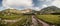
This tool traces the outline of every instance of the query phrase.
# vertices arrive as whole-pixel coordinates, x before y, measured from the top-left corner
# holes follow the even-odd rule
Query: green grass
[[[17,25],[22,26],[26,25],[30,25],[31,23],[31,14],[29,17],[28,15],[24,17],[21,21],[17,22]],[[28,19],[29,23],[27,21]]]
[[[19,21],[14,23],[10,23],[6,24],[5,25],[5,26],[8,26],[6,25],[13,26],[17,26],[15,25],[19,26],[23,26],[25,23],[26,25],[26,23],[28,16],[26,15],[22,15],[24,16],[20,15],[23,17],[19,17],[22,19],[20,20]],[[4,26],[4,25],[4,24],[1,25],[3,25]],[[30,15],[30,17],[31,17],[31,16]]]
[[[19,26],[23,26],[26,25],[26,22],[28,18],[31,18],[31,16],[27,17],[29,16],[25,15],[22,17],[21,16],[21,20],[17,22],[12,24],[12,23],[7,25],[12,26],[17,26],[15,25]],[[29,21],[30,23],[30,20]],[[29,24],[28,23],[28,25],[29,25]]]
[[[11,19],[9,20],[17,19],[23,17],[23,15],[18,15],[14,14],[10,15],[4,14],[0,14],[0,18],[5,19]]]
[[[37,15],[37,18],[40,19],[41,19],[49,23],[56,24],[60,24],[60,15]]]

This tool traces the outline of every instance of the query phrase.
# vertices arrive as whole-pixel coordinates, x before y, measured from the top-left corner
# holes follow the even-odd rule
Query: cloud
[[[60,0],[44,0],[46,1],[42,0],[44,1],[44,4],[42,4],[42,8],[50,6],[55,6],[59,8],[60,8]]]
[[[42,8],[47,7],[49,6],[45,4],[44,5],[43,3]]]
[[[49,2],[54,0],[38,0],[38,1]]]
[[[60,8],[60,0],[57,0],[53,1],[51,5],[56,6]]]
[[[32,6],[32,0],[4,0],[2,1],[3,7],[7,8],[16,7],[14,6],[18,7],[23,6],[25,7],[30,6],[28,7]]]
[[[40,8],[42,8],[50,6],[51,4],[54,0],[38,0],[41,2],[38,3]]]
[[[33,2],[32,0],[4,0],[2,1],[2,4],[4,8],[19,8],[22,7],[23,8],[23,7],[28,7],[28,8],[30,7],[33,6],[33,5],[37,7],[32,7],[32,9],[34,9],[34,10],[39,10],[40,8],[48,7],[48,6],[56,6],[60,8],[60,0],[39,0],[39,2],[36,1],[36,2],[34,2],[34,3],[36,3],[36,4],[32,4]],[[38,6],[38,7],[37,6]]]
[[[40,1],[46,1],[44,0],[37,0]]]
[[[0,11],[4,10],[4,7],[2,5],[0,8]]]
[[[31,9],[38,11],[40,10],[40,7],[31,7]]]
[[[41,9],[38,7],[34,7],[34,10],[39,11]]]

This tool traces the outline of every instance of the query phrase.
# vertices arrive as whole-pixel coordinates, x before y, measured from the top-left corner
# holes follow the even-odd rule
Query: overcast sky
[[[20,9],[30,8],[35,10],[39,10],[45,7],[52,6],[56,6],[60,8],[60,0],[0,0],[0,10],[11,8]]]

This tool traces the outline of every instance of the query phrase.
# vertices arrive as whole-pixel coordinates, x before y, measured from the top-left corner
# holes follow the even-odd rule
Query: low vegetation
[[[13,19],[17,19],[17,18],[20,19],[21,18],[21,20],[18,21],[18,22],[15,22],[15,23],[0,24],[0,26],[24,26],[25,25],[25,26],[30,24],[32,24],[30,23],[31,22],[31,15],[30,16],[29,15],[20,15],[20,16],[18,15],[18,16],[15,16],[15,18],[13,17],[10,18],[12,21]],[[9,17],[7,17],[9,19],[10,16]],[[29,20],[28,18],[30,18]],[[29,21],[29,23],[27,21]],[[21,17],[19,18],[19,17]],[[18,16],[19,16],[19,17]],[[4,23],[4,22],[3,23]]]
[[[48,23],[55,24],[60,24],[60,15],[37,15],[37,18],[44,21]]]
[[[0,18],[5,19],[11,19],[9,20],[13,19],[17,19],[23,16],[24,15],[19,15],[13,14],[9,15],[5,14],[0,14]]]

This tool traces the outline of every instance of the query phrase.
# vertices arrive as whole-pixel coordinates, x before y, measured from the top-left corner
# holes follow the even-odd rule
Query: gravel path
[[[50,25],[39,19],[37,19],[33,14],[32,19],[32,21],[33,25],[31,26],[35,25],[33,26],[39,26],[38,23],[41,23],[42,25],[43,26],[50,26]]]

